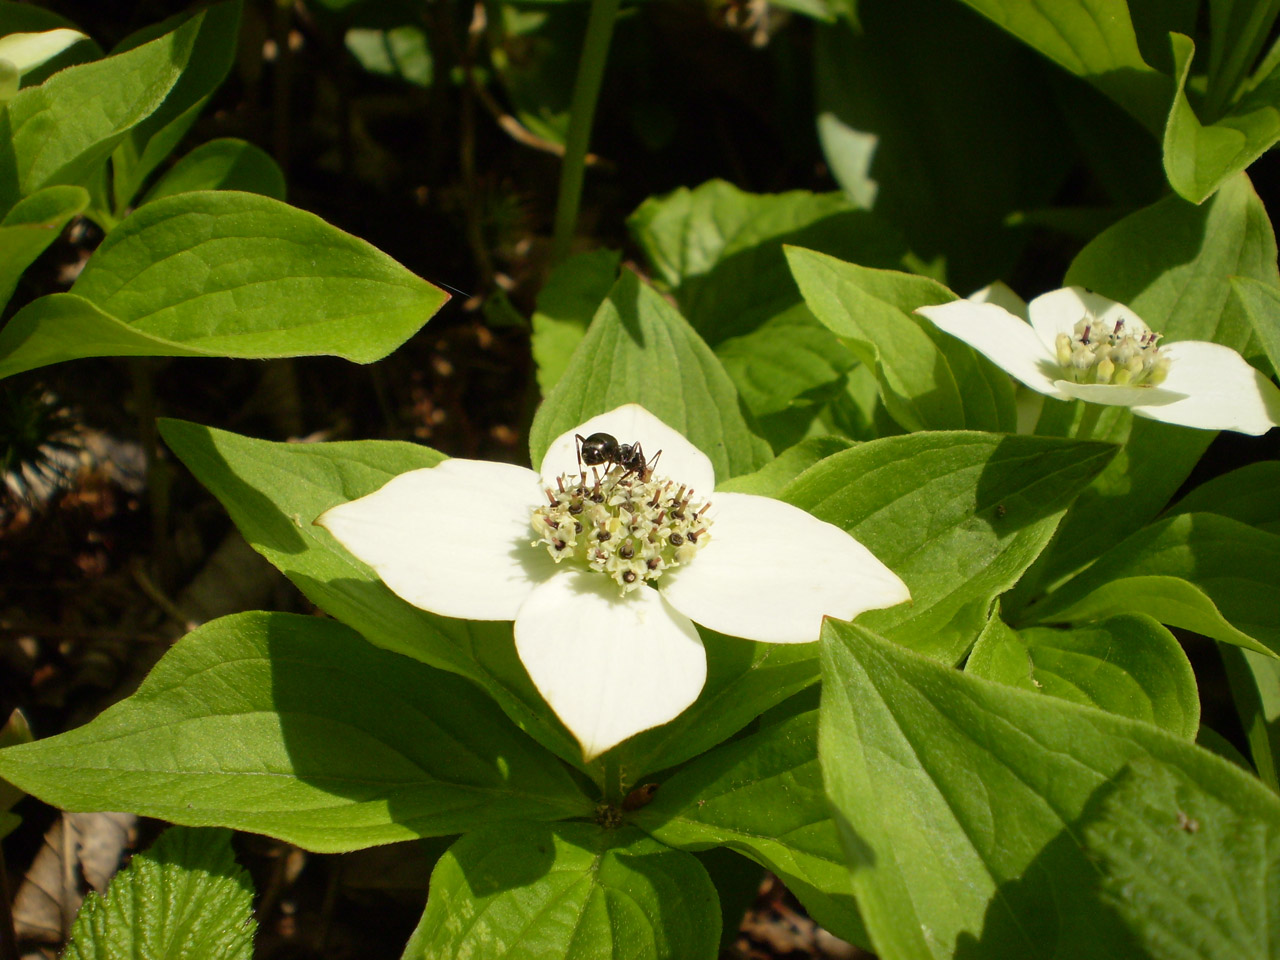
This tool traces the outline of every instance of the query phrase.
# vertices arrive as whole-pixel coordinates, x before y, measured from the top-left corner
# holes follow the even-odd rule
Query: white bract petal
[[[1218,344],[1190,341],[1165,344],[1131,308],[1077,286],[1044,293],[1026,306],[1030,327],[991,302],[1005,297],[993,287],[974,295],[984,302],[960,301],[916,310],[945,331],[971,345],[1024,384],[1045,395],[1100,404],[1130,407],[1136,415],[1200,429],[1228,429],[1258,435],[1280,424],[1280,390],[1235,351]]]
[[[1055,384],[1060,375],[1060,367],[1050,347],[1045,345],[1035,330],[1021,319],[994,303],[957,300],[945,304],[921,307],[916,310],[945,332],[965,342],[1031,389],[1050,396],[1061,396]]]
[[[516,650],[542,696],[581,744],[586,762],[635,734],[673,719],[695,701],[706,679],[706,656],[696,630],[688,619],[670,607],[657,591],[642,588],[621,597],[613,583],[591,573],[565,570],[536,588],[521,609],[515,623]]]
[[[991,303],[1001,307],[1010,313],[1024,320],[1028,318],[1028,304],[1008,286],[1001,281],[997,281],[969,295],[968,300],[977,303]]]
[[[712,499],[712,536],[693,562],[665,576],[658,587],[674,607],[697,622],[724,634],[773,643],[802,643],[818,640],[824,615],[848,620],[865,611],[895,605],[911,598],[906,585],[848,533],[793,506],[776,500],[747,494],[719,493]]]
[[[845,619],[910,599],[905,585],[847,533],[785,503],[754,496],[715,492],[711,460],[679,434],[634,403],[592,419],[555,440],[544,460],[542,474],[505,464],[454,460],[396,477],[372,495],[332,508],[316,521],[408,603],[441,615],[480,620],[515,620],[516,648],[536,688],[579,742],[588,761],[638,732],[670,721],[696,700],[706,679],[706,659],[693,619],[723,633],[768,642],[791,643],[816,641],[824,615]],[[619,443],[641,443],[647,467],[662,453],[655,472],[610,462],[588,472],[579,469],[575,434],[609,433]]]
[[[1148,330],[1147,324],[1125,305],[1077,286],[1073,286],[1048,292],[1032,300],[1028,305],[1028,319],[1047,347],[1052,350],[1059,333],[1071,334],[1081,318],[1091,317],[1109,329],[1119,320],[1124,320],[1124,328]]]
[[[1187,399],[1187,395],[1169,390],[1167,381],[1160,387],[1138,386],[1126,386],[1114,384],[1081,384],[1066,380],[1061,380],[1056,382],[1062,394],[1069,398],[1073,398],[1105,405],[1128,406],[1133,407],[1135,412],[1139,412],[1137,406],[1141,404],[1153,407],[1170,404],[1176,401]]]
[[[661,452],[656,472],[688,485],[704,495],[710,494],[715,484],[714,470],[709,458],[683,436],[638,404],[627,404],[591,419],[556,438],[547,449],[540,470],[544,483],[552,486],[559,475],[579,472],[576,435],[588,437],[595,433],[608,433],[621,444],[641,443],[646,460],[652,461]]]
[[[446,616],[478,620],[513,620],[536,583],[549,577],[555,565],[545,553],[530,546],[530,511],[544,495],[537,474],[526,468],[500,463],[452,459],[433,467],[400,474],[374,493],[330,509],[317,520],[352,554],[371,567],[393,592],[415,606]]]
[[[1170,403],[1157,405],[1139,404],[1133,407],[1134,413],[1151,419],[1203,429],[1220,430],[1226,429],[1259,436],[1280,423],[1280,389],[1234,350],[1216,343],[1197,341],[1184,341],[1169,344],[1161,349],[1170,359],[1169,373],[1159,389],[1178,392],[1182,397]]]

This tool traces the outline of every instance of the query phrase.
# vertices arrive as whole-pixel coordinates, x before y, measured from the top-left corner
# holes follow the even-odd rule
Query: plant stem
[[[1098,421],[1104,409],[1104,405],[1082,401],[1076,401],[1083,406],[1082,415],[1073,432],[1074,439],[1087,440],[1093,438],[1097,427]]]
[[[565,258],[570,250],[579,213],[587,152],[598,97],[620,0],[592,0],[582,54],[573,92],[555,217],[552,262],[557,263]]]
[[[603,759],[603,790],[605,803],[615,806],[620,806],[624,798],[621,779],[621,767],[615,755],[607,753]]]

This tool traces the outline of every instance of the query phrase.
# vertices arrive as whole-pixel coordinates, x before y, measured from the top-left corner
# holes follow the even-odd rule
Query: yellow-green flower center
[[[557,563],[568,558],[611,577],[625,593],[659,577],[666,570],[689,562],[710,538],[709,502],[695,499],[693,490],[666,477],[647,477],[616,466],[601,478],[594,470],[587,474],[561,474],[554,487],[546,488],[548,504],[537,507],[532,514],[532,531]]]
[[[1166,378],[1171,360],[1161,354],[1158,345],[1160,334],[1154,333],[1136,318],[1104,320],[1087,315],[1075,324],[1072,334],[1060,333],[1056,339],[1056,353],[1065,375],[1077,383],[1090,383],[1156,386]]]

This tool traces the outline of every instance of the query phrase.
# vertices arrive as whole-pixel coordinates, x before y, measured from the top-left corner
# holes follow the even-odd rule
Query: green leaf
[[[840,937],[862,945],[868,942],[851,890],[836,831],[824,792],[817,752],[817,714],[811,710],[706,753],[660,784],[652,802],[631,815],[634,822],[663,843],[690,850],[723,845],[753,860],[777,874],[819,923]]]
[[[583,337],[593,317],[617,280],[621,252],[605,249],[573,254],[554,268],[537,296],[535,311],[531,319],[531,347],[537,370],[537,381],[543,395],[548,395],[563,374],[576,347]]]
[[[735,384],[744,403],[757,420],[776,414],[821,406],[844,391],[845,374],[857,364],[855,356],[801,304],[772,317],[754,331],[722,341],[716,348],[716,353]]]
[[[1030,232],[1011,222],[1012,215],[1051,203],[1073,161],[1069,135],[1053,108],[1040,57],[957,3],[932,0],[896,0],[892,3],[867,4],[858,12],[857,25],[842,23],[816,28],[813,54],[819,139],[832,175],[850,197],[904,230],[910,250],[958,290],[970,291],[1010,273]],[[980,103],[999,103],[999,109],[974,109]]]
[[[1275,0],[1263,0],[1259,2],[1238,2],[1234,0],[1209,0],[1209,61],[1207,73],[1207,108],[1211,116],[1217,115],[1219,106],[1234,98],[1245,76],[1263,48],[1280,6]],[[1180,33],[1191,33],[1183,28]]]
[[[398,78],[413,86],[429,88],[433,82],[434,68],[426,33],[420,25],[404,23],[383,28],[364,26],[355,26],[347,30],[344,37],[344,45],[366,71],[383,76]]]
[[[531,463],[539,464],[552,440],[593,416],[634,401],[686,436],[711,459],[718,481],[757,469],[773,457],[766,442],[752,433],[740,410],[738,393],[715,355],[675,309],[666,300],[631,271],[624,271],[606,297],[561,377],[536,414],[530,432]]]
[[[814,465],[783,490],[780,497],[849,532],[908,584],[913,600],[894,609],[864,613],[859,621],[903,643],[948,663],[957,663],[985,626],[993,599],[1012,585],[1048,542],[1068,504],[1104,467],[1115,451],[1110,445],[1036,437],[960,432],[930,432],[866,442]]]
[[[1174,32],[1170,36],[1175,62],[1176,92],[1163,137],[1164,167],[1169,183],[1180,196],[1194,203],[1200,203],[1213,194],[1226,180],[1243,171],[1280,138],[1280,75],[1268,79],[1247,94],[1224,117],[1209,125],[1201,124],[1185,90],[1196,46],[1190,38]]]
[[[712,180],[695,189],[681,188],[668,195],[646,200],[627,221],[630,230],[659,277],[671,289],[683,314],[708,343],[716,347],[721,340],[755,330],[766,320],[801,302],[782,254],[783,243],[804,246],[864,264],[888,267],[900,265],[906,250],[902,240],[883,221],[858,208],[841,195],[796,191],[780,194],[748,194],[721,180]]]
[[[198,16],[198,31],[180,77],[157,109],[131,129],[112,154],[113,196],[117,211],[124,210],[150,174],[176,147],[227,74],[234,60],[239,34],[241,0],[223,0],[204,9]],[[126,39],[122,46],[125,50],[150,41],[181,21],[179,16],[144,29]]]
[[[227,191],[184,193],[145,205],[109,234],[82,271],[71,292],[40,298],[21,310],[0,333],[0,378],[50,363],[90,356],[117,355],[272,357],[330,354],[366,364],[386,355],[420,327],[448,297],[365,242],[340,231],[315,216],[266,197]]]
[[[1039,622],[1077,622],[1123,613],[1145,613],[1166,624],[1187,629],[1259,652],[1280,655],[1280,543],[1280,537],[1225,517],[1206,513],[1185,513],[1161,520],[1128,537],[1097,560],[1092,566],[1027,610],[1027,618]]]
[[[965,673],[1072,702],[1094,706],[1109,712],[1154,724],[1191,742],[1199,729],[1200,708],[1194,672],[1178,641],[1154,619],[1144,616],[1123,615],[1071,630],[1031,628],[1016,632],[994,616],[979,638],[965,666]]]
[[[640,733],[617,748],[611,757],[624,772],[627,787],[635,785],[653,771],[671,768],[712,748],[747,726],[752,720],[788,698],[818,682],[817,648],[812,644],[768,644],[728,637],[699,627],[707,658],[707,679],[696,701],[675,719],[659,727]]]
[[[855,892],[876,951],[888,960],[907,957],[1046,958],[1072,956],[1125,959],[1140,955],[1121,917],[1102,903],[1099,871],[1082,837],[1099,818],[1099,807],[1129,763],[1146,759],[1185,776],[1242,818],[1271,817],[1276,800],[1257,781],[1219,757],[1145,723],[981,680],[922,658],[855,626],[829,622],[822,645],[824,676],[819,741],[823,777],[840,825]],[[1184,870],[1185,864],[1165,861],[1158,868]]]
[[[1173,81],[1148,65],[1141,54],[1126,0],[1056,0],[1051,4],[1030,4],[1022,0],[966,0],[962,1],[1066,70],[1082,78],[1115,101],[1153,133],[1161,132],[1173,94]]]
[[[783,488],[810,467],[835,454],[847,449],[852,445],[849,441],[837,436],[823,436],[805,439],[781,453],[772,461],[756,472],[736,477],[716,486],[719,491],[746,493],[776,498]]]
[[[1280,287],[1275,238],[1265,210],[1245,176],[1229,180],[1209,201],[1198,207],[1174,196],[1134,213],[1100,235],[1076,257],[1064,282],[1080,285],[1128,305],[1154,329],[1172,340],[1212,340],[1246,354],[1252,327],[1232,295],[1231,276],[1251,277]],[[1028,583],[1056,584],[1153,518],[1176,492],[1213,439],[1213,433],[1133,417],[1126,441],[1124,431],[1108,437],[1124,441],[1124,450],[1091,489],[1085,492],[1064,521],[1060,535]]]
[[[1280,665],[1275,658],[1230,645],[1223,645],[1219,648],[1238,716],[1260,779],[1280,794]]]
[[[17,203],[0,222],[0,306],[8,302],[23,272],[59,235],[71,218],[83,212],[89,203],[89,195],[82,187],[59,186],[46,188]]]
[[[302,444],[261,441],[177,420],[160,420],[160,435],[189,470],[219,499],[246,540],[283,573],[315,604],[361,633],[375,645],[475,680],[490,693],[517,724],[553,751],[573,763],[581,764],[581,748],[553,717],[515,653],[512,625],[506,622],[470,622],[432,615],[401,600],[368,568],[345,551],[314,519],[334,505],[372,493],[401,472],[433,466],[444,458],[434,450],[410,443],[372,441]]]
[[[254,612],[221,618],[187,635],[157,664],[137,692],[87,724],[59,736],[0,751],[0,775],[55,806],[70,810],[121,809],[190,826],[223,826],[267,834],[314,851],[335,852],[417,837],[459,833],[492,821],[590,815],[593,808],[558,762],[522,736],[472,683],[377,649],[342,624],[312,617]]]
[[[790,246],[786,251],[788,263],[810,309],[829,329],[846,340],[865,365],[875,368],[882,398],[891,415],[908,430],[969,428],[1014,431],[1016,424],[1013,387],[1008,377],[966,345],[931,328],[929,324],[910,315],[917,307],[954,301],[955,295],[934,280],[900,272],[870,269]]]
[[[546,141],[563,145],[567,132],[577,63],[583,49],[586,20],[581,8],[571,3],[527,4],[502,3],[494,8],[494,14],[488,21],[488,47],[493,66],[512,105],[516,118],[528,129]]]
[[[606,830],[589,823],[539,824],[499,824],[466,835],[446,852],[433,871],[427,908],[403,955],[404,960],[450,960],[454,958],[553,957],[574,960],[625,958],[645,960],[714,960],[719,942],[720,914],[716,892],[705,870],[693,855],[666,847],[629,828]]]
[[[1195,488],[1167,511],[1168,516],[1194,512],[1211,513],[1230,518],[1267,533],[1280,534],[1280,502],[1274,493],[1280,488],[1280,461],[1266,460],[1250,464],[1212,479]]]
[[[283,201],[286,195],[286,186],[283,173],[269,154],[254,145],[240,139],[226,138],[207,142],[192,150],[174,165],[148,192],[142,202],[146,203],[184,192],[207,190],[234,190],[258,194]]]
[[[73,925],[63,960],[131,960],[140,956],[170,960],[251,960],[256,926],[253,916],[253,884],[248,874],[235,860],[229,831],[174,827],[167,830],[147,851],[135,855],[128,866],[113,878],[103,896],[91,891]]]
[[[0,158],[0,210],[8,211],[18,199],[52,184],[85,185],[128,131],[159,109],[181,78],[208,11],[201,11],[167,34],[127,52],[90,63],[69,67],[40,85],[22,90],[7,103],[7,110],[0,118],[0,141],[12,144]]]
[[[1239,798],[1221,793],[1227,778],[1211,786],[1202,785],[1184,769],[1139,758],[1126,765],[1098,805],[1098,816],[1084,830],[1084,845],[1104,874],[1103,895],[1136,934],[1145,956],[1160,958],[1204,958],[1208,960],[1266,960],[1280,954],[1274,935],[1280,922],[1280,899],[1274,879],[1280,864],[1280,803],[1273,798],[1265,802],[1251,793]]]
[[[1280,372],[1280,291],[1275,286],[1247,277],[1231,277],[1232,291],[1236,301],[1247,316],[1251,326],[1274,372]]]

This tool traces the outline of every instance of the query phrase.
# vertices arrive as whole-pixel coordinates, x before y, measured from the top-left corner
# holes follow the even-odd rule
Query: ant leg
[[[582,445],[586,439],[581,435],[575,433],[575,449],[580,476],[581,485],[585,486],[586,477],[584,465],[582,457]]]
[[[659,461],[663,451],[659,450],[654,456],[651,461],[647,462],[644,469],[644,479],[647,481],[652,475]]]

